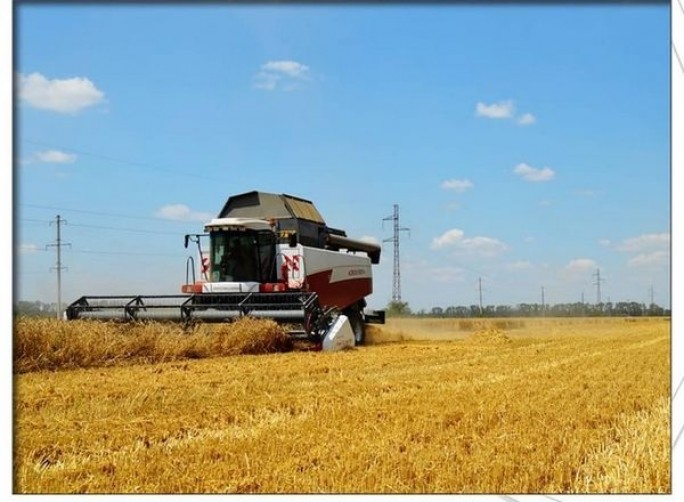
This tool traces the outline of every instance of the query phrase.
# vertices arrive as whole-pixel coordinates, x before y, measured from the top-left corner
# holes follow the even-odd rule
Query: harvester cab
[[[66,313],[67,319],[90,318],[130,320],[161,319],[189,322],[227,322],[246,315],[272,319],[287,325],[292,336],[306,338],[321,345],[324,350],[336,350],[363,343],[365,338],[365,323],[384,323],[384,311],[365,313],[366,297],[372,293],[372,264],[379,263],[380,247],[375,244],[348,238],[344,231],[328,227],[311,201],[292,196],[254,191],[230,197],[217,217],[205,225],[203,234],[185,235],[185,247],[192,242],[197,244],[198,261],[189,258],[186,268],[186,283],[181,286],[182,295],[104,297],[85,296],[68,306]],[[209,241],[208,249],[204,247],[206,236]]]

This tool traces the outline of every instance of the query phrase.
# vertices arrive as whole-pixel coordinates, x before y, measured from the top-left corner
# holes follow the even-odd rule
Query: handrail
[[[186,284],[195,284],[196,280],[195,273],[195,264],[194,259],[192,256],[188,256],[187,260],[186,261]],[[192,275],[192,282],[189,281],[189,273],[188,266],[191,265]]]

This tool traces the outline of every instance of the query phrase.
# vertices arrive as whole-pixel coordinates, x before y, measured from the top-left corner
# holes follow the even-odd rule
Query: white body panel
[[[212,282],[202,284],[202,293],[230,293],[253,292],[259,292],[259,282]]]
[[[278,277],[281,278],[281,268],[284,261],[288,266],[288,276],[292,278],[303,282],[304,278],[324,271],[332,270],[330,283],[357,278],[372,278],[370,259],[364,254],[355,254],[301,246],[291,247],[285,244],[280,244],[278,254]]]
[[[308,275],[313,275],[317,273],[332,269],[331,283],[354,278],[371,278],[371,265],[370,260],[364,253],[363,255],[315,248],[303,247],[304,258]]]
[[[337,351],[354,347],[355,343],[354,335],[348,319],[345,315],[339,315],[327,331],[322,343],[322,351]]]

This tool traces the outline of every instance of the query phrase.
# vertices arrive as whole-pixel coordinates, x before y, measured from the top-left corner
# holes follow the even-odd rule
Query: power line
[[[98,211],[68,208],[44,205],[23,203],[18,206],[37,208],[42,209],[55,210],[95,215],[100,216],[104,216],[125,218],[145,220],[159,221],[169,223],[189,223],[184,221],[174,220],[170,220],[166,218],[145,216],[134,215],[118,213],[113,213]]]
[[[20,218],[19,221],[29,222],[33,222],[47,224],[49,224],[53,221],[51,220],[43,220],[27,218]]]
[[[174,257],[183,256],[182,254],[166,253],[146,253],[136,252],[114,251],[102,251],[80,250],[71,250],[70,253],[81,254],[108,255],[115,255],[138,256],[161,256]]]
[[[160,256],[175,257],[184,256],[180,253],[150,253],[138,252],[116,251],[86,250],[71,248],[71,244],[69,244],[70,248],[64,253],[71,254],[82,254],[105,255],[144,256]],[[29,252],[48,252],[48,249],[32,248]],[[47,246],[56,246],[56,244],[51,244]],[[63,223],[66,220],[62,220]]]
[[[28,247],[26,247],[22,248],[23,244],[18,247],[19,254],[29,254],[35,252],[47,252],[50,250],[46,249],[42,249],[37,247],[33,247],[33,245],[28,245]]]
[[[130,229],[118,227],[112,227],[95,225],[79,224],[71,224],[70,227],[76,227],[94,229],[109,230],[129,232],[149,234],[166,235],[171,235],[176,236],[185,235],[180,233],[174,232],[170,232],[156,231],[140,229]]]
[[[50,143],[23,138],[21,141],[32,144],[52,148],[66,150],[90,157],[138,167],[142,167],[167,174],[171,174],[175,175],[215,181],[219,179],[219,178],[172,170],[156,166],[142,162],[125,160],[72,148],[64,146],[55,145]]]
[[[176,257],[183,256],[182,254],[166,253],[146,253],[138,252],[116,251],[85,250],[73,249],[71,248],[64,253],[68,254],[82,254],[105,255],[143,256],[159,256]],[[32,252],[47,252],[48,249],[35,248],[30,250]],[[55,244],[51,244],[47,246],[55,246]]]
[[[134,229],[119,227],[114,227],[97,225],[81,224],[70,223],[69,227],[74,227],[94,229],[109,230],[128,232],[151,234],[180,236],[185,234],[177,232],[169,232],[140,229]],[[24,222],[30,222],[49,223],[51,221],[26,218],[22,218],[18,220]]]

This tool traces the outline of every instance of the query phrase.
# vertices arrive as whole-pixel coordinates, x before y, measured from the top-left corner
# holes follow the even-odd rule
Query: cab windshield
[[[221,231],[211,233],[211,258],[212,282],[275,282],[275,235],[269,231]]]

